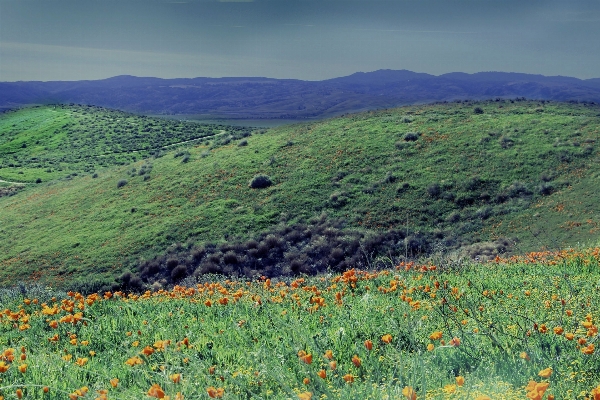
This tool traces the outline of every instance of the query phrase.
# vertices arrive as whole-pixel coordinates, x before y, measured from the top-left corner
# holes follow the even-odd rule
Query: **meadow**
[[[75,292],[60,292],[41,286],[23,286],[0,290],[0,395],[5,399],[140,399],[144,398],[183,399],[215,398],[232,399],[534,399],[600,399],[600,365],[597,348],[600,307],[599,247],[589,249],[531,253],[483,263],[456,263],[444,258],[429,264],[400,263],[381,270],[351,270],[338,274],[278,279],[233,280],[210,275],[193,284],[145,293],[110,292],[85,295]]]
[[[71,105],[34,107],[7,112],[0,116],[0,179],[28,183],[18,188],[0,188],[0,212],[0,284],[13,285],[23,279],[81,292],[169,287],[188,277],[217,273],[248,279],[263,275],[270,277],[335,272],[351,268],[369,268],[381,260],[417,257],[428,254],[455,252],[460,257],[489,259],[506,252],[523,253],[543,248],[557,249],[598,242],[600,204],[596,188],[600,182],[598,139],[600,128],[598,105],[500,99],[480,102],[460,102],[412,106],[340,116],[331,119],[264,129],[221,126],[145,117],[97,107]],[[269,176],[270,185],[259,189],[248,184],[257,176]]]

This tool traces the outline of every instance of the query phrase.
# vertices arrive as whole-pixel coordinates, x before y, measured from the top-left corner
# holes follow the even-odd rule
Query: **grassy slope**
[[[412,107],[345,116],[316,123],[285,126],[249,137],[247,147],[235,140],[223,145],[204,142],[188,147],[189,161],[184,163],[173,151],[161,157],[98,170],[97,179],[86,174],[29,187],[12,197],[0,198],[0,281],[9,282],[43,276],[63,286],[81,277],[110,281],[120,272],[180,241],[221,241],[226,237],[249,237],[285,219],[292,222],[323,213],[345,219],[350,227],[383,230],[394,228],[437,232],[442,246],[494,239],[499,236],[517,236],[522,250],[555,245],[568,245],[597,239],[600,207],[595,190],[600,180],[597,143],[600,130],[599,109],[582,105],[491,102],[477,104],[486,112],[474,115],[473,104],[448,104]],[[48,130],[41,114],[52,112],[49,108],[36,108],[3,115],[0,123],[17,131],[21,124],[32,132]],[[275,186],[261,190],[249,189],[248,181],[259,172],[271,176]],[[545,196],[538,194],[543,174],[555,193]],[[0,175],[7,180],[20,176],[10,168],[1,168]],[[25,177],[34,178],[44,166],[33,171],[23,166]],[[407,132],[420,132],[418,141],[404,141]],[[152,164],[151,172],[142,176],[138,174],[144,164]],[[437,183],[439,190],[432,196],[428,188]],[[95,110],[96,118],[105,118],[104,110]],[[65,107],[65,111],[77,116],[78,109]],[[121,178],[129,181],[124,187],[116,188]]]

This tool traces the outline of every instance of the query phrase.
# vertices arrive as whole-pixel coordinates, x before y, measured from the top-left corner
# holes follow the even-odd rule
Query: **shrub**
[[[436,198],[441,194],[441,188],[439,184],[437,183],[431,183],[427,188],[427,192],[429,195],[430,196]]]
[[[477,114],[483,114],[484,112],[482,108],[480,107],[475,107],[473,110],[474,113]]]
[[[122,179],[117,182],[117,188],[120,188],[126,185],[127,185],[128,181],[124,179]]]
[[[257,189],[266,188],[272,185],[272,182],[269,176],[261,174],[257,175],[250,181],[249,186],[250,188]]]
[[[42,181],[41,178],[37,178],[35,182],[36,183],[38,184],[43,182]]]
[[[505,149],[512,147],[514,144],[514,140],[511,138],[507,136],[503,136],[499,139],[499,143],[502,148]]]
[[[408,142],[409,141],[414,141],[418,140],[419,136],[419,134],[415,132],[409,132],[404,135],[404,140]]]
[[[243,147],[248,145],[248,141],[246,139],[242,139],[244,140],[241,140],[238,144],[239,147]]]

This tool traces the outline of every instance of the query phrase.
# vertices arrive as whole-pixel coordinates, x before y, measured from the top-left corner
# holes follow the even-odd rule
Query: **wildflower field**
[[[480,264],[457,265],[447,264],[429,265],[403,264],[381,271],[349,270],[341,275],[298,278],[284,282],[263,278],[253,281],[212,280],[193,286],[135,294],[105,292],[101,294],[60,293],[39,287],[0,290],[0,395],[5,399],[135,399],[150,398],[188,399],[209,398],[238,399],[333,399],[337,398],[386,399],[545,399],[600,398],[600,364],[597,352],[600,279],[599,269],[600,247],[583,251],[545,252]]]

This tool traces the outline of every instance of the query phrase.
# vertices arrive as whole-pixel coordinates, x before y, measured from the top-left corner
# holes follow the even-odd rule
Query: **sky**
[[[381,69],[404,69],[438,75],[450,72],[498,71],[570,76],[586,79],[600,77],[600,0],[262,0],[0,0],[0,81],[101,79],[119,75],[151,76],[164,78],[253,76],[310,80],[320,80]]]

